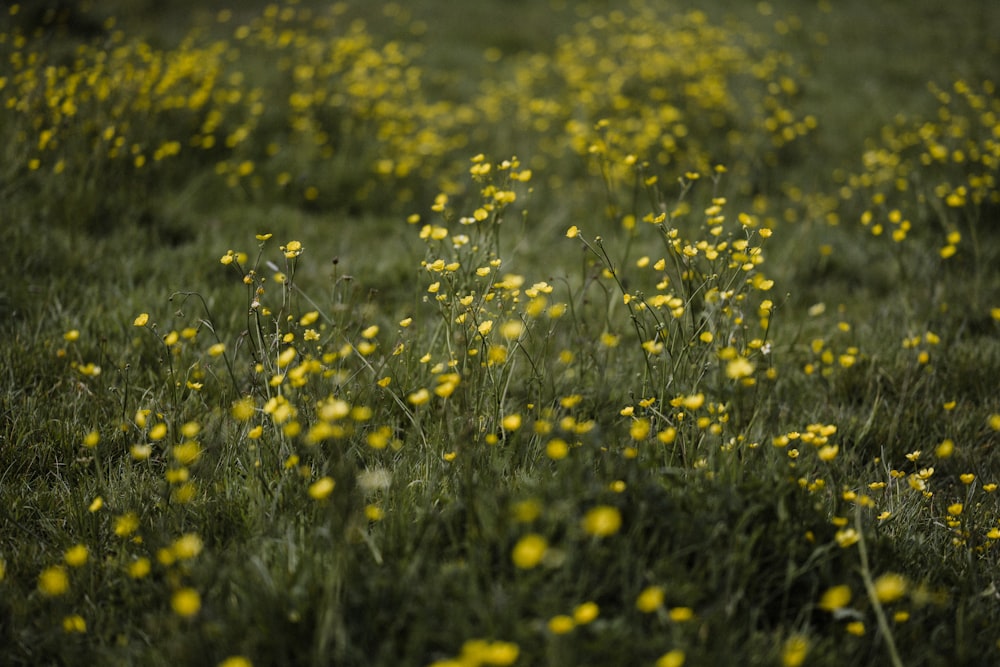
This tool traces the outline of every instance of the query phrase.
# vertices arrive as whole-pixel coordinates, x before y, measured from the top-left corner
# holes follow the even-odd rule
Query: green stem
[[[880,632],[886,644],[893,667],[903,667],[903,665],[883,608],[879,600],[872,577],[864,535],[861,524],[861,505],[857,504],[855,527],[859,537],[858,545],[861,564],[861,573],[867,594],[872,605]]]

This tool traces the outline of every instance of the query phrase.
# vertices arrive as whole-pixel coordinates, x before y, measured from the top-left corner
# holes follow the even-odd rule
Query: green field
[[[0,309],[0,665],[356,665],[943,666],[1000,664],[1000,96],[1000,11],[991,0],[694,2],[531,0],[372,2],[48,2],[0,6]]]

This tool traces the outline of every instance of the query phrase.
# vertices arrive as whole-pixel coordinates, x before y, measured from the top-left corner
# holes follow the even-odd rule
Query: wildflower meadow
[[[1000,11],[993,2],[723,1],[244,2],[8,2],[0,6],[0,335],[0,665],[411,665],[417,667],[537,666],[981,666],[1000,664]]]

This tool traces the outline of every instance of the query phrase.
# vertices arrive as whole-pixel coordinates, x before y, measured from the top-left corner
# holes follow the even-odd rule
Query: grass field
[[[0,308],[0,665],[654,665],[1000,665],[1000,93],[1000,12],[991,1],[819,2],[485,1],[224,3],[182,1],[5,3],[0,18]]]

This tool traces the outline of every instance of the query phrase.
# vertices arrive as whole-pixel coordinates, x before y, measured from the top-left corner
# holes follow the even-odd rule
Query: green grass
[[[991,665],[1000,661],[997,612],[1000,328],[1000,98],[989,79],[1000,64],[1000,14],[986,0],[953,7],[922,1],[899,7],[861,2],[678,3],[528,2],[301,3],[280,4],[90,3],[71,14],[4,8],[0,26],[0,227],[5,231],[0,294],[0,664],[411,665]]]

